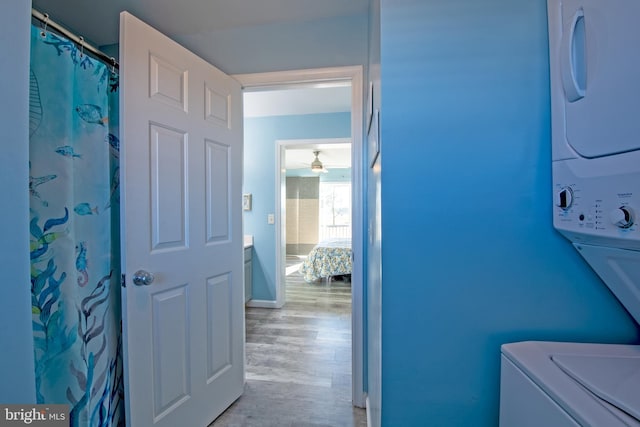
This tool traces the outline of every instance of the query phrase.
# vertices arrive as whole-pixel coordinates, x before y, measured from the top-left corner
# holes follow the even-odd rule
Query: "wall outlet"
[[[273,214],[268,214],[268,216],[267,220],[268,224],[275,224],[275,215]]]

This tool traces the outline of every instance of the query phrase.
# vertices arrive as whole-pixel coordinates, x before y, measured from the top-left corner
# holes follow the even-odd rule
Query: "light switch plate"
[[[268,218],[267,220],[268,224],[275,224],[275,218],[274,214],[268,214]]]

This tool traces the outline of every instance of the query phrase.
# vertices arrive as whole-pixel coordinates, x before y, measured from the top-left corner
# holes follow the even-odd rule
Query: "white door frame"
[[[233,75],[241,84],[244,89],[276,89],[297,84],[311,84],[341,81],[351,81],[351,115],[352,169],[352,247],[353,251],[352,294],[352,398],[354,406],[365,407],[365,395],[363,387],[363,281],[364,195],[363,179],[364,167],[363,122],[363,66],[347,66],[315,69]],[[278,285],[276,289],[276,307],[283,307],[285,295],[284,287]],[[284,282],[277,277],[281,274],[280,257],[276,257],[276,283]],[[276,236],[276,245],[281,245],[279,232]],[[281,246],[273,249],[279,252]]]

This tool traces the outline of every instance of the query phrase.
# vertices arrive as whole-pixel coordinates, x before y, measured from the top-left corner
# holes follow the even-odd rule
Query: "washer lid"
[[[640,357],[626,357],[579,355],[553,355],[552,360],[557,365],[568,375],[587,389],[596,396],[608,403],[625,412],[640,421]]]

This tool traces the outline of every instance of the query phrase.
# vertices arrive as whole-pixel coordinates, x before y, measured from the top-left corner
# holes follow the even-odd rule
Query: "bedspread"
[[[334,240],[326,242],[322,242],[315,246],[311,251],[300,267],[299,270],[305,281],[310,283],[319,279],[333,276],[351,274],[352,272],[352,253],[350,240]]]

